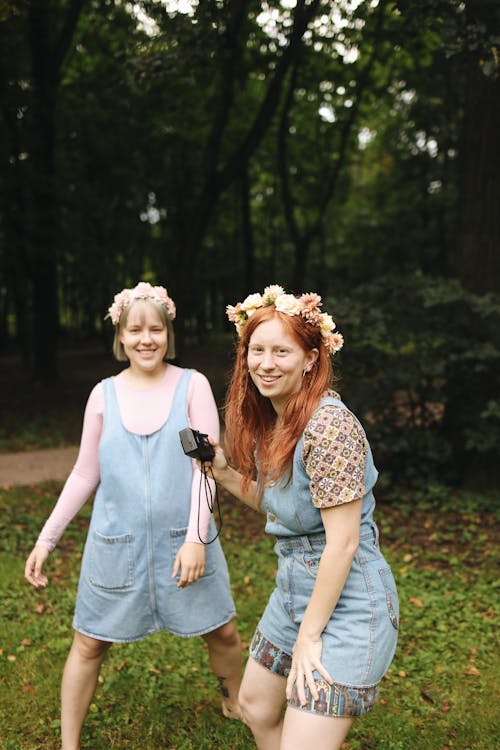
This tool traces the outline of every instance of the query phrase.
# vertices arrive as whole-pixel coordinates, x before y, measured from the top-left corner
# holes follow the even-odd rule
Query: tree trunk
[[[244,251],[244,277],[245,289],[246,295],[255,288],[255,251],[253,237],[253,231],[251,213],[250,192],[250,188],[248,172],[248,164],[242,172],[241,183],[241,200],[243,241]]]
[[[458,272],[464,286],[477,293],[500,292],[500,151],[498,144],[500,129],[500,71],[486,71],[477,57],[472,55],[468,65],[463,126],[460,155],[458,258]],[[468,7],[469,17],[484,26],[492,36],[500,34],[500,10],[498,5],[482,0],[469,0]]]

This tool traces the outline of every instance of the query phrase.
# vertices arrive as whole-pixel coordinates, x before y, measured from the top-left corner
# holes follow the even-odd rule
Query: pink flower
[[[229,320],[234,323],[239,336],[241,336],[248,320],[259,307],[266,307],[274,304],[277,311],[290,316],[300,315],[307,323],[320,329],[323,342],[328,352],[332,354],[341,349],[343,345],[343,336],[339,333],[333,333],[337,325],[328,313],[321,312],[322,300],[321,296],[315,293],[306,293],[298,297],[284,292],[282,287],[278,285],[270,285],[264,289],[263,295],[256,293],[248,295],[243,302],[239,302],[235,306],[227,305],[226,312]]]
[[[176,310],[175,304],[172,299],[168,296],[167,291],[164,287],[158,286],[152,287],[149,282],[140,282],[132,289],[126,288],[116,294],[113,303],[108,310],[108,315],[111,319],[114,325],[118,324],[122,311],[132,302],[139,299],[153,300],[160,304],[166,308],[167,316],[170,320],[175,320]]]
[[[108,310],[108,315],[111,319],[113,324],[116,325],[119,321],[120,316],[122,311],[130,302],[132,298],[131,295],[131,290],[127,289],[123,289],[121,292],[117,293],[114,297],[114,301]]]
[[[322,297],[315,293],[310,293],[304,294],[299,298],[302,304],[302,316],[309,320],[309,314],[315,314],[319,312],[317,308],[320,308],[322,304]]]
[[[153,297],[154,293],[153,288],[149,282],[139,282],[134,289],[131,290],[134,298],[146,298]]]
[[[328,350],[332,354],[339,351],[343,346],[344,340],[342,334],[337,332],[329,335],[323,339],[326,346]]]
[[[284,294],[284,290],[281,286],[277,285],[271,285],[264,288],[263,299],[263,304],[266,306],[270,305],[274,303],[277,297]]]
[[[240,302],[236,306],[228,305],[226,307],[226,313],[228,318],[231,323],[236,323],[239,318],[240,312]]]

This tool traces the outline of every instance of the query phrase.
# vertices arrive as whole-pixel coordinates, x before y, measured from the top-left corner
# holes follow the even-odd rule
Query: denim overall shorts
[[[378,475],[368,443],[366,443],[365,492],[363,499],[359,546],[337,604],[322,634],[322,663],[335,682],[331,687],[316,671],[315,678],[320,700],[315,701],[306,687],[307,706],[301,707],[295,691],[288,704],[292,707],[328,716],[361,716],[372,709],[378,697],[378,686],[392,660],[396,648],[399,616],[398,596],[391,569],[380,551],[377,527],[372,518],[375,502],[372,490]],[[251,656],[268,669],[286,677],[290,669],[292,652],[300,625],[313,590],[321,556],[325,546],[325,535],[320,512],[312,503],[307,475],[302,457],[303,443],[302,437],[294,452],[292,477],[290,482],[279,481],[265,490],[262,504],[267,516],[266,532],[276,536],[275,550],[278,560],[276,584],[258,626],[250,648]],[[333,404],[346,408],[340,400],[326,396],[319,405]]]

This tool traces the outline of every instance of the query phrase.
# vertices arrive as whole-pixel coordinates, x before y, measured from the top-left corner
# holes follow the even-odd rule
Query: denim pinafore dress
[[[372,708],[378,694],[377,686],[390,665],[396,648],[399,613],[396,586],[389,566],[379,548],[377,527],[372,518],[375,502],[372,490],[378,476],[369,445],[366,440],[365,492],[362,502],[359,546],[338,602],[322,635],[322,661],[337,686],[328,693],[329,706],[324,707],[324,713],[332,715],[362,715]],[[266,532],[277,537],[275,549],[278,559],[276,584],[256,631],[250,650],[252,656],[271,670],[280,673],[280,668],[274,669],[272,661],[286,663],[281,654],[291,655],[298,631],[313,590],[320,560],[325,544],[325,534],[320,511],[312,504],[309,479],[303,463],[303,435],[295,448],[291,481],[280,480],[264,489],[262,508],[267,514]],[[347,408],[338,398],[324,397],[318,407],[330,404]],[[295,696],[289,703],[301,708]],[[315,672],[315,680],[321,676]]]
[[[159,630],[167,630],[179,636],[186,637],[205,634],[230,621],[235,614],[226,562],[218,539],[206,547],[206,567],[204,576],[185,588],[177,588],[177,579],[171,578],[175,557],[185,540],[189,519],[191,499],[192,462],[182,451],[178,432],[188,426],[188,386],[193,370],[184,370],[177,385],[168,418],[160,429],[148,435],[130,433],[122,424],[113,379],[103,380],[105,402],[102,434],[99,447],[100,478],[83,556],[73,626],[78,632],[104,641],[131,642]],[[211,518],[209,539],[215,535],[214,523]]]

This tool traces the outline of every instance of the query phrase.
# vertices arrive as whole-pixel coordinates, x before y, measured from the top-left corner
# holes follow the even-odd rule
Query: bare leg
[[[64,667],[61,689],[61,728],[62,750],[77,750],[80,746],[80,736],[84,721],[94,693],[101,665],[107,651],[111,644],[91,638],[75,632],[73,642]]]
[[[283,725],[283,710],[285,699],[286,678],[273,673],[255,661],[251,657],[247,663],[240,691],[240,703],[244,719],[250,727],[259,750],[279,750],[281,746],[281,740]],[[301,748],[315,747],[307,741]]]
[[[306,747],[310,747],[316,750],[339,750],[353,722],[351,717],[339,717],[323,716],[292,708],[288,708],[285,715],[280,750],[302,750]]]
[[[229,718],[241,718],[241,713],[238,702],[238,694],[241,681],[242,669],[242,654],[240,638],[233,619],[228,623],[213,631],[204,635],[203,638],[207,645],[211,667],[218,679],[223,698],[222,705],[222,713]]]

